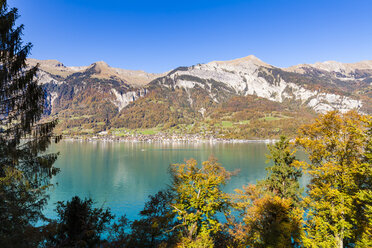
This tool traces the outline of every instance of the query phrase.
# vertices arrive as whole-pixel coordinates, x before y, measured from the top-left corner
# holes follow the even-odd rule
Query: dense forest
[[[296,112],[280,112],[274,105],[260,103],[265,100],[253,97],[238,97],[216,108],[209,125],[219,131],[220,126],[215,120],[223,120],[226,127],[243,120],[250,120],[245,130],[243,122],[240,133],[259,132],[261,127],[271,120],[276,128],[276,136],[286,132],[286,128],[297,130],[293,139],[283,136],[273,145],[268,146],[270,152],[267,156],[274,164],[267,168],[266,178],[253,184],[249,184],[231,194],[224,193],[223,188],[238,171],[228,171],[213,157],[199,165],[197,160],[190,159],[181,164],[172,164],[169,168],[170,184],[156,194],[149,197],[137,220],[127,220],[124,208],[121,216],[114,216],[109,209],[95,206],[94,199],[82,199],[75,197],[65,202],[58,202],[56,206],[57,219],[48,219],[41,213],[48,200],[47,189],[52,186],[50,180],[60,171],[52,165],[58,158],[58,153],[47,153],[50,142],[57,142],[62,138],[53,133],[57,120],[45,121],[42,117],[45,107],[45,92],[35,79],[38,67],[27,68],[25,61],[30,52],[31,43],[23,44],[21,39],[23,26],[14,26],[18,16],[17,8],[8,9],[6,0],[0,0],[0,211],[0,247],[246,247],[364,247],[372,247],[372,117],[353,111],[342,113],[332,111],[307,120],[299,121]],[[300,188],[299,179],[305,173],[311,178],[306,189]],[[299,160],[296,155],[297,148],[306,152],[307,160]],[[265,107],[256,113],[251,113],[249,109],[252,103]],[[297,121],[292,126],[280,125],[280,121],[290,118]],[[191,113],[176,113],[184,118],[192,118]],[[235,114],[228,117],[224,114],[227,109]],[[158,103],[162,106],[167,107],[167,103]]]

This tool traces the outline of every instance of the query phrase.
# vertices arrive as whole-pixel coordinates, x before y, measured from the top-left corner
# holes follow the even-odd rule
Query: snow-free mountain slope
[[[133,71],[111,67],[105,62],[96,62],[88,66],[76,67],[69,67],[55,60],[40,61],[31,59],[27,62],[31,65],[41,64],[37,75],[39,82],[47,90],[47,113],[60,117],[60,131],[73,130],[78,133],[92,133],[113,128],[171,128],[186,124],[190,125],[220,118],[246,123],[254,123],[274,111],[281,122],[276,125],[289,126],[294,130],[304,116],[308,119],[316,113],[323,113],[330,110],[337,110],[344,112],[354,109],[366,113],[372,113],[372,91],[371,87],[372,77],[370,61],[348,64],[333,62],[318,63],[313,65],[300,65],[284,69],[267,64],[251,54],[247,57],[226,61],[217,61],[185,67],[180,67],[163,74],[153,74],[140,71]],[[297,118],[295,127],[284,123],[292,118]],[[255,101],[268,105],[271,108],[260,109]],[[238,113],[231,106],[240,105]],[[281,133],[276,129],[267,133],[276,134]],[[243,132],[251,132],[250,126]],[[240,136],[239,131],[234,137]]]
[[[189,67],[184,67],[174,70],[166,76],[155,80],[150,84],[175,88],[183,88],[189,94],[190,89],[198,88],[207,92],[213,101],[218,102],[224,101],[227,96],[238,95],[242,96],[253,95],[281,103],[287,100],[294,100],[313,109],[317,112],[324,112],[337,109],[343,112],[356,108],[359,108],[362,104],[358,99],[334,92],[329,89],[320,89],[314,90],[312,86],[313,81],[304,76],[276,68],[265,63],[253,56],[249,56],[244,58],[228,61],[218,61],[205,64],[200,64]]]
[[[245,57],[227,61],[213,61],[207,64],[221,64],[234,66],[247,65],[251,65],[269,67],[274,67],[264,62],[255,56],[254,55],[250,55]]]
[[[62,63],[56,60],[44,60],[28,59],[27,62],[30,66],[34,66],[39,63],[41,71],[48,73],[51,75],[58,76],[65,78],[75,73],[90,74],[92,77],[100,79],[113,79],[120,80],[134,87],[141,87],[147,84],[154,79],[165,74],[147,73],[143,71],[126,70],[124,69],[110,67],[107,63],[103,61],[99,61],[92,64],[88,66],[72,67],[67,67]]]
[[[365,60],[367,61],[362,61],[354,63],[343,63],[335,61],[331,61],[319,62],[312,64],[302,64],[283,69],[292,72],[301,73],[303,74],[308,72],[310,68],[311,69],[315,69],[321,72],[327,72],[333,74],[336,78],[346,80],[351,80],[367,78],[372,76],[372,60]]]

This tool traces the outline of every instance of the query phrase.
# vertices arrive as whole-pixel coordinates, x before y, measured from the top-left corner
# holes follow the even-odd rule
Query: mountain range
[[[46,116],[58,117],[60,122],[56,131],[70,135],[94,135],[98,133],[108,133],[121,136],[137,134],[152,134],[163,132],[171,134],[196,133],[226,138],[251,138],[276,137],[281,134],[293,135],[298,126],[310,121],[318,114],[333,110],[344,112],[354,109],[360,112],[370,114],[372,110],[372,61],[364,61],[356,63],[342,63],[333,61],[311,64],[303,64],[285,68],[279,68],[268,64],[251,55],[246,57],[229,61],[214,61],[209,63],[177,68],[165,73],[158,74],[114,68],[101,61],[88,66],[68,67],[55,60],[44,60],[28,59],[29,66],[39,65],[37,79],[46,91]]]

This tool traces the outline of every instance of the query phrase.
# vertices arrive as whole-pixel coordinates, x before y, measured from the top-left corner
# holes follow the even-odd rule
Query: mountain
[[[179,68],[171,72],[164,77],[156,79],[149,84],[177,88],[183,88],[187,92],[196,88],[205,91],[214,102],[220,102],[225,100],[227,96],[238,95],[242,96],[253,95],[265,98],[269,100],[281,103],[289,99],[297,101],[302,105],[308,106],[318,112],[324,112],[335,109],[345,112],[351,109],[360,107],[363,104],[356,98],[348,97],[348,92],[317,77],[292,72],[273,67],[263,62],[252,55],[247,57],[230,61],[217,61],[185,68]]]
[[[333,86],[338,88],[347,94],[361,100],[360,110],[361,112],[370,113],[372,112],[372,101],[371,103],[372,95],[372,60],[368,61],[363,61],[355,63],[342,63],[335,61],[320,62],[313,64],[303,64],[290,67],[285,69],[287,71],[301,74],[309,77],[318,78],[323,81],[329,86]]]
[[[41,75],[46,73],[52,76],[56,76],[61,80],[67,78],[73,74],[78,73],[85,74],[89,74],[92,78],[103,79],[103,80],[112,79],[126,83],[134,87],[141,87],[145,85],[154,79],[164,74],[147,73],[143,71],[136,71],[128,70],[117,68],[113,68],[103,61],[95,62],[89,66],[71,67],[67,67],[62,63],[56,60],[44,60],[28,59],[27,64],[31,66],[38,64],[40,69],[39,71]],[[50,82],[47,80],[41,80],[41,84]]]
[[[327,61],[323,62],[318,62],[314,64],[302,64],[290,67],[285,70],[300,73],[305,73],[311,70],[316,70],[320,72],[327,72],[334,76],[334,77],[338,78],[342,80],[351,80],[371,78],[372,72],[372,61],[363,61],[355,63],[343,63],[335,61]]]
[[[29,65],[39,64],[38,80],[47,91],[47,110],[46,115],[59,117],[60,122],[58,130],[68,134],[94,134],[105,130],[115,134],[126,135],[147,130],[175,133],[199,133],[228,138],[275,137],[282,133],[291,134],[297,126],[311,120],[318,113],[334,110],[345,112],[354,108],[365,113],[372,113],[371,101],[372,61],[365,61],[353,64],[344,64],[336,62],[326,62],[309,65],[299,65],[287,68],[278,68],[264,62],[254,56],[250,56],[229,61],[214,61],[209,63],[177,68],[167,73],[157,74],[113,68],[103,62],[96,62],[89,66],[75,67],[68,67],[55,60],[28,60]]]

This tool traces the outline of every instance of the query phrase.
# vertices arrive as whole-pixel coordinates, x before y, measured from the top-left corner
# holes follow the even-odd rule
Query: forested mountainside
[[[57,61],[52,60],[40,61],[32,59],[27,62],[32,65],[39,63],[38,81],[45,87],[48,109],[46,115],[58,117],[60,122],[56,131],[70,135],[94,135],[101,132],[121,136],[136,134],[175,133],[181,134],[194,133],[223,138],[273,138],[283,134],[291,135],[302,124],[310,121],[319,113],[337,109],[343,112],[353,109],[366,113],[372,113],[371,95],[372,69],[372,61],[368,61],[351,64],[332,62],[317,63],[313,65],[299,65],[284,69],[272,66],[251,55],[247,57],[230,61],[218,61],[186,67],[180,67],[163,74],[152,74],[141,71],[135,71],[113,68],[102,62],[97,62],[89,66],[79,67],[67,67]]]

